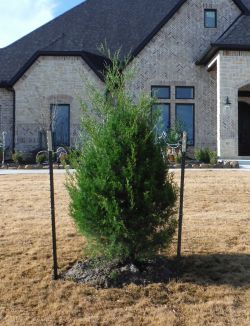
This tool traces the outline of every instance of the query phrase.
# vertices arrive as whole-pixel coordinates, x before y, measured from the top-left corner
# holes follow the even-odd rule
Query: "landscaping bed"
[[[237,161],[219,161],[218,163],[214,164],[204,163],[197,161],[191,160],[187,160],[185,166],[186,168],[191,169],[235,169],[239,168],[239,162]],[[5,165],[1,165],[0,168],[3,169],[26,169],[30,170],[35,169],[48,169],[49,165],[45,163],[46,164],[24,164],[6,163]],[[54,163],[53,166],[54,169],[61,169],[70,168],[70,166],[61,164]],[[169,168],[173,169],[177,169],[181,168],[181,164],[180,163],[170,162],[169,164]]]
[[[190,169],[194,168],[192,169],[235,169],[239,168],[239,162],[237,161],[231,161],[227,160],[223,161],[219,161],[215,164],[199,162],[200,161],[193,161],[191,160],[186,162],[185,167]],[[175,162],[169,164],[170,168],[177,168],[175,169],[181,168],[181,164],[179,163],[173,163]]]
[[[122,263],[118,261],[108,261],[100,258],[83,261],[78,261],[61,277],[66,280],[72,280],[78,283],[83,283],[91,285],[98,288],[119,288],[131,284],[141,285],[145,286],[154,283],[168,283],[169,281],[177,276],[176,265],[174,261],[162,256],[158,256],[151,259],[146,259],[143,261],[133,263],[129,262]]]
[[[24,170],[41,169],[49,169],[49,165],[47,164],[22,164],[8,163],[4,165],[1,165],[0,168],[2,169],[6,169],[19,170],[26,169]],[[57,164],[53,164],[53,168],[56,169],[63,169],[71,167],[68,165]]]

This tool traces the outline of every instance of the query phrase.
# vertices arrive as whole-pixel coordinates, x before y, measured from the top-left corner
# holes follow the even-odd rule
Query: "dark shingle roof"
[[[121,47],[121,57],[124,57],[130,53],[136,52],[143,43],[158,26],[164,20],[172,15],[178,6],[182,5],[183,0],[172,0],[170,1],[162,0],[123,0],[88,0],[36,30],[7,47],[0,50],[0,85],[9,84],[13,84],[27,67],[30,65],[39,54],[82,54],[89,64],[96,72],[102,65],[103,60],[100,56],[98,46],[106,41],[107,45],[113,52]]]
[[[242,4],[250,11],[250,0],[241,0]]]
[[[234,47],[238,48],[245,47],[250,47],[250,16],[242,16],[232,27],[213,44],[215,46],[219,46]]]
[[[97,47],[106,41],[108,47],[113,52],[121,47],[121,57],[122,59],[129,54],[133,57],[140,51],[155,34],[173,15],[186,0],[88,0],[41,27],[7,47],[0,50],[0,86],[4,87],[8,85],[13,85],[24,72],[34,61],[40,55],[81,55],[95,72],[101,77],[100,71],[103,69],[105,58],[101,56]],[[246,4],[250,10],[250,0],[234,0],[243,12],[247,12]]]

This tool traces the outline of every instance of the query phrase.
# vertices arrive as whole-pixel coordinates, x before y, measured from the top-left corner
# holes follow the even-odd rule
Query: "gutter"
[[[105,81],[102,73],[96,69],[95,65],[94,64],[90,59],[87,52],[83,51],[42,51],[38,50],[40,51],[35,52],[26,63],[17,73],[10,81],[8,85],[14,85],[23,75],[33,64],[40,56],[77,56],[82,58],[93,71],[94,71],[101,81]],[[90,54],[88,54],[93,56],[94,59],[94,57],[103,58],[104,63],[105,62],[109,60],[108,59],[101,56]],[[6,83],[5,81],[4,84]]]

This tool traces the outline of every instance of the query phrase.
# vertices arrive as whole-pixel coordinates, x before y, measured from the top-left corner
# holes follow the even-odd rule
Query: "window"
[[[158,99],[170,99],[170,87],[168,86],[152,86],[151,89],[151,93],[152,97],[154,97]]]
[[[194,145],[194,104],[176,104],[176,120],[180,125],[182,130],[187,132],[188,138],[188,144],[190,145]]]
[[[194,99],[194,87],[176,87],[176,99]]]
[[[217,11],[213,9],[205,9],[204,14],[204,24],[205,28],[216,28],[217,26]]]
[[[70,105],[66,104],[55,104],[51,105],[51,124],[53,135],[53,145],[54,147],[63,146],[70,146]]]
[[[163,132],[167,132],[170,126],[170,104],[166,103],[161,103],[163,104],[154,104],[152,108],[153,115],[155,112],[157,115],[158,120],[156,126],[156,134],[159,136],[161,136]]]

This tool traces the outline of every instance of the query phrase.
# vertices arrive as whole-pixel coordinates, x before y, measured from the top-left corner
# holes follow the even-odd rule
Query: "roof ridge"
[[[64,38],[65,37],[65,33],[61,33],[61,35],[60,35],[50,42],[44,47],[39,50],[44,50],[50,46],[56,43],[60,40]]]

